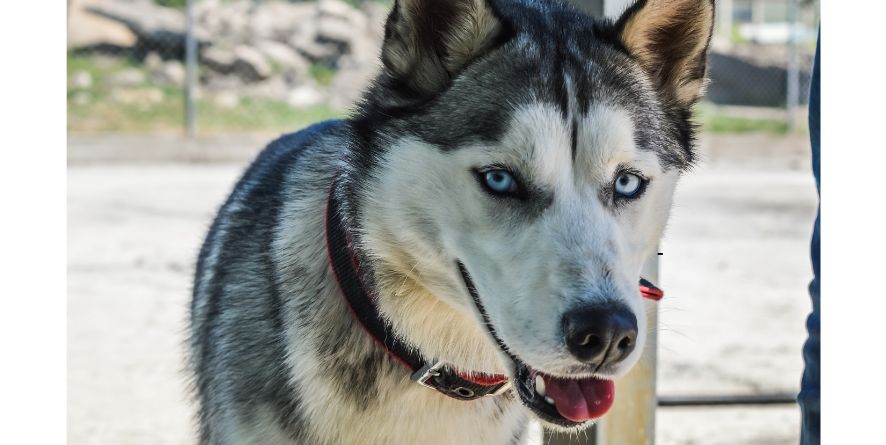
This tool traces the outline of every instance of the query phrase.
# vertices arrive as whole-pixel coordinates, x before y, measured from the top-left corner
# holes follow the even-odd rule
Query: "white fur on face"
[[[516,110],[508,130],[497,144],[476,144],[446,153],[418,140],[401,140],[388,151],[365,195],[364,245],[382,264],[375,274],[384,297],[379,303],[397,328],[427,354],[476,370],[500,372],[509,365],[486,334],[454,264],[462,260],[472,277],[495,330],[510,350],[533,368],[552,374],[571,375],[582,365],[567,352],[561,328],[563,313],[578,306],[604,301],[623,301],[638,319],[638,343],[633,353],[617,367],[616,374],[623,374],[636,362],[643,351],[646,323],[637,281],[644,258],[653,253],[663,231],[678,175],[677,170],[664,171],[655,153],[635,146],[633,121],[625,110],[609,105],[594,105],[586,115],[577,116],[577,156],[573,161],[571,145],[572,126],[553,105],[537,104]],[[524,184],[550,199],[522,201],[488,196],[475,179],[474,169],[490,165],[504,165],[532,184]],[[641,198],[615,208],[606,200],[611,182],[624,166],[638,170],[651,181]]]

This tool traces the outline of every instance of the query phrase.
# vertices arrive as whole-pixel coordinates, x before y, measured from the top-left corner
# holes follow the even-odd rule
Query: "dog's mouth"
[[[514,386],[522,402],[543,420],[564,427],[573,427],[599,418],[606,414],[613,404],[615,391],[613,380],[591,377],[578,379],[557,377],[540,372],[515,359],[516,367]]]
[[[538,371],[516,357],[499,337],[489,319],[475,286],[462,262],[457,260],[457,265],[467,288],[487,329],[501,350],[510,357],[515,366],[513,384],[522,403],[543,421],[565,428],[577,427],[599,418],[606,414],[614,402],[615,389],[613,380],[594,377],[558,377]]]

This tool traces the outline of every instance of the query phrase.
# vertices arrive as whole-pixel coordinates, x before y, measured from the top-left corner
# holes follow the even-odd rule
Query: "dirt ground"
[[[71,137],[69,142],[68,213],[68,439],[71,444],[193,444],[191,412],[183,370],[185,320],[194,258],[211,216],[259,145],[250,138],[186,143],[175,137]],[[804,319],[810,307],[805,289],[810,277],[808,246],[816,199],[803,139],[762,136],[728,137],[703,137],[704,162],[681,182],[669,229],[662,246],[661,284],[668,294],[660,304],[659,393],[668,394],[754,393],[764,391],[796,391],[802,369],[800,349],[804,336]],[[799,414],[794,406],[658,410],[657,444],[700,444],[785,445],[798,443]]]

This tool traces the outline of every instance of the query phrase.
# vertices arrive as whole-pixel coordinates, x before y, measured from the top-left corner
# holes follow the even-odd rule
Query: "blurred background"
[[[322,119],[344,115],[375,72],[389,0],[192,0],[188,9],[185,0],[69,0],[67,57],[68,113],[68,439],[76,444],[194,444],[184,368],[184,333],[194,260],[212,216],[248,162],[271,138]],[[799,385],[805,316],[810,308],[805,288],[811,276],[807,252],[817,197],[809,167],[806,102],[819,15],[818,0],[717,0],[717,22],[709,63],[710,83],[705,101],[697,106],[702,162],[680,185],[672,218],[662,248],[660,283],[668,295],[660,304],[658,386],[660,395],[691,395],[795,393]],[[765,406],[660,408],[657,415],[657,444],[792,444],[798,442],[799,410],[793,404]],[[596,15],[613,14],[605,0],[574,0]]]

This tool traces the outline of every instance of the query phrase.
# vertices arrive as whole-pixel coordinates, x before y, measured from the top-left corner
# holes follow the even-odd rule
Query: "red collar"
[[[643,297],[652,300],[657,301],[661,300],[664,296],[664,292],[660,289],[644,278],[640,278],[639,287],[641,293]]]
[[[375,303],[375,294],[366,291],[357,256],[353,250],[349,232],[346,227],[338,200],[331,192],[327,204],[325,222],[327,251],[337,283],[347,305],[366,333],[391,356],[412,371],[412,380],[458,400],[474,400],[483,396],[500,394],[508,388],[509,382],[507,376],[499,374],[490,375],[485,373],[460,371],[439,361],[428,362],[417,352],[417,348],[411,347],[395,334],[391,325],[380,313]],[[645,279],[640,279],[640,291],[644,297],[657,301],[663,297],[663,292]]]

